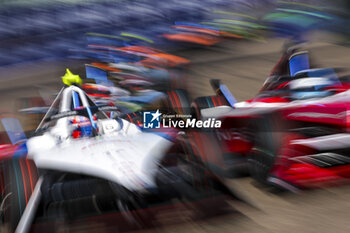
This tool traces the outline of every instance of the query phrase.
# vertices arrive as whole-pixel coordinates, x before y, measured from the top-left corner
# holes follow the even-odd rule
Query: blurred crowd
[[[325,30],[346,35],[348,34],[347,26],[349,4],[347,0],[325,1],[299,0],[295,1],[259,0],[234,0],[230,1],[216,0],[195,0],[191,1],[181,0],[161,1],[155,0],[150,1],[134,0],[114,0],[92,1],[2,1],[0,8],[0,66],[42,59],[76,57],[81,57],[80,53],[86,46],[85,33],[107,34],[126,43],[125,36],[129,33],[148,39],[144,41],[153,44],[158,48],[172,50],[192,45],[211,46],[224,39],[232,39],[242,38],[263,41],[265,37],[278,36],[293,37],[297,40],[305,40],[306,33],[315,30]]]

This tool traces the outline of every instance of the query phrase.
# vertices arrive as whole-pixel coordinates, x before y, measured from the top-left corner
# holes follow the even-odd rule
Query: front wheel
[[[8,232],[14,232],[21,217],[24,211],[32,193],[34,189],[37,179],[37,170],[33,162],[29,160],[22,158],[13,158],[15,159],[8,160],[3,163],[5,186],[2,203],[1,206],[3,214],[3,225],[7,228]]]
[[[274,161],[275,155],[268,151],[262,149],[256,148],[254,148],[251,153],[248,157],[248,162],[249,172],[252,178],[259,182],[263,184],[267,184],[267,178],[272,167],[274,163]]]
[[[252,177],[253,178],[260,183],[267,184],[267,179],[272,168],[275,162],[276,157],[281,146],[285,135],[286,125],[281,120],[278,114],[273,114],[269,115],[263,116],[256,120],[254,127],[255,131],[254,142],[254,147],[251,153],[248,157],[248,162],[249,172]]]

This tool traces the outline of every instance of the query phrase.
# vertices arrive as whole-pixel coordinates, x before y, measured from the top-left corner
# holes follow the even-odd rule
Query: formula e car
[[[301,189],[323,187],[349,183],[350,173],[348,121],[347,115],[349,104],[349,90],[324,98],[306,101],[301,101],[283,108],[278,108],[272,111],[266,112],[258,115],[257,134],[255,140],[255,145],[249,160],[251,173],[258,181],[282,189],[297,192]]]
[[[347,114],[349,89],[347,81],[338,77],[333,69],[310,69],[307,53],[294,52],[281,60],[265,83],[259,94],[252,100],[237,103],[227,87],[216,80],[212,81],[212,85],[218,96],[206,97],[201,97],[195,100],[192,106],[194,114],[203,119],[214,118],[222,120],[222,126],[221,130],[215,130],[214,134],[219,142],[222,156],[220,167],[224,169],[224,174],[228,176],[237,175],[238,170],[248,171],[257,180],[263,183],[294,191],[299,189],[345,182],[348,178],[348,159],[346,153],[348,149],[347,136]]]
[[[182,201],[191,201],[198,200],[218,194],[232,194],[218,178],[209,172],[196,156],[190,152],[188,143],[179,131],[172,129],[166,131],[158,130],[145,131],[136,125],[115,115],[114,119],[107,117],[106,112],[119,112],[115,106],[97,106],[84,91],[74,84],[61,90],[40,124],[35,136],[27,140],[28,155],[40,172],[38,181],[21,219],[17,218],[7,219],[9,225],[14,229],[18,221],[17,232],[27,232],[34,219],[50,219],[54,218],[75,219],[84,216],[98,215],[118,211],[122,213],[127,223],[143,226],[152,223],[152,214],[146,208],[156,204],[167,202],[175,198]],[[9,207],[10,212],[16,211],[20,202],[23,210],[25,205],[21,198],[10,200],[18,203]],[[139,209],[145,210],[141,215]]]

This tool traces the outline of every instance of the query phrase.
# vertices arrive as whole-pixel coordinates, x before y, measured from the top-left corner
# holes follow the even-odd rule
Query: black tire
[[[190,106],[190,102],[188,94],[185,90],[180,89],[176,89],[178,90],[175,90],[167,92],[168,98],[168,111],[170,112],[174,112],[178,114],[180,114],[187,115],[191,113]]]
[[[267,179],[270,171],[274,164],[276,156],[281,146],[282,141],[285,134],[285,130],[286,126],[281,122],[280,117],[276,114],[270,114],[262,117],[254,123],[254,127],[256,130],[254,142],[254,147],[251,154],[248,157],[248,162],[249,172],[252,177],[253,178],[260,183],[267,184]]]
[[[265,184],[267,184],[267,179],[274,162],[274,155],[270,154],[268,154],[256,148],[257,149],[254,149],[251,155],[250,154],[248,160],[249,166],[249,172],[252,178],[253,178],[260,183]]]
[[[125,223],[138,229],[149,227],[152,222],[152,213],[147,210],[147,204],[141,197],[125,189],[121,189],[119,185],[105,180],[81,175],[67,173],[53,172],[46,172],[41,191],[43,195],[42,202],[44,209],[43,213],[44,217],[51,219],[58,219],[63,222],[74,220],[82,217],[93,216],[119,211],[125,220]]]
[[[4,162],[4,169],[5,191],[4,198],[4,211],[3,218],[4,224],[8,230],[8,232],[14,232],[28,202],[37,180],[37,171],[34,165],[31,161],[21,158],[15,158]]]

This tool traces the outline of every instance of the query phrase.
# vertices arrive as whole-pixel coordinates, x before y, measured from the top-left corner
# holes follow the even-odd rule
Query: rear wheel
[[[187,115],[191,113],[190,110],[190,103],[188,93],[184,90],[180,89],[176,89],[178,90],[175,90],[167,92],[168,98],[168,107],[170,112],[174,112],[178,114],[185,115]]]

